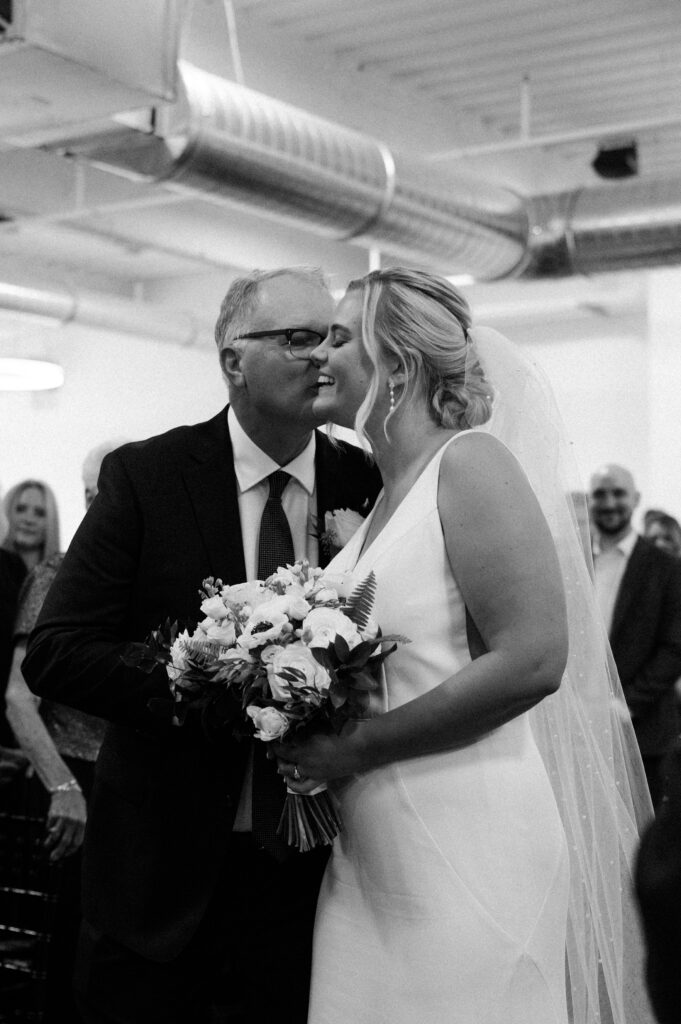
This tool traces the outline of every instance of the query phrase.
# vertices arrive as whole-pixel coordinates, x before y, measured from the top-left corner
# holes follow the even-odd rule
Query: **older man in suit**
[[[208,421],[123,447],[105,458],[99,480],[99,492],[74,539],[30,642],[23,672],[36,693],[106,718],[110,723],[98,763],[84,850],[83,925],[76,981],[81,1011],[87,1023],[184,1024],[206,1020],[212,987],[220,972],[226,1021],[305,1024],[312,923],[325,852],[293,853],[273,834],[285,791],[272,763],[225,735],[211,743],[194,721],[177,728],[149,711],[168,699],[167,677],[161,667],[146,677],[122,662],[128,640],[140,640],[168,616],[185,622],[197,619],[200,581],[211,574],[231,583],[268,574],[279,557],[321,559],[316,528],[327,510],[345,507],[366,511],[377,495],[381,481],[357,448],[333,445],[313,428],[318,371],[307,357],[326,333],[332,307],[331,296],[317,272],[292,268],[249,276],[233,283],[224,300],[215,330],[220,360],[229,388],[230,405]]]
[[[673,685],[681,676],[681,563],[643,539],[632,528],[631,519],[640,498],[631,473],[620,465],[606,464],[593,473],[590,484],[590,508],[592,521],[596,592],[609,633],[613,653],[635,729],[654,805],[658,806],[662,793],[661,763],[678,734],[679,726]]]

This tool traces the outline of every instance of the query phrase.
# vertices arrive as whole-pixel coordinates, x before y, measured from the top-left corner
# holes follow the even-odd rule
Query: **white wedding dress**
[[[565,943],[569,882],[567,845],[553,791],[525,714],[460,749],[403,761],[343,781],[335,787],[345,828],[334,847],[321,890],[315,932],[309,1024],[566,1024]],[[405,703],[436,686],[469,662],[464,604],[447,559],[437,505],[438,478],[444,443],[377,538],[362,552],[369,519],[332,563],[331,569],[352,571],[361,579],[373,568],[377,579],[376,617],[384,633],[402,633],[413,642],[400,646],[385,662],[383,697],[385,711]],[[465,431],[446,443],[460,443]]]

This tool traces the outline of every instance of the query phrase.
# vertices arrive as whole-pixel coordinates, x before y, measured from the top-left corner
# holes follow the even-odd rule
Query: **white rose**
[[[207,639],[226,647],[231,647],[234,643],[236,639],[235,623],[230,619],[224,619],[220,622],[215,622],[204,629]]]
[[[343,613],[337,609],[326,607],[312,608],[312,610],[302,623],[302,638],[309,647],[328,647],[333,643],[337,635],[343,636],[351,649],[358,645],[362,639],[354,623]]]
[[[344,547],[364,521],[364,516],[352,510],[346,508],[325,513],[325,532],[331,544],[335,547],[340,548]]]
[[[311,606],[303,595],[301,588],[283,594],[280,599],[282,603],[281,607],[284,612],[290,619],[303,620],[311,610]]]
[[[225,605],[221,597],[217,595],[206,599],[202,602],[200,607],[204,615],[213,619],[219,621],[226,617],[230,614],[229,609]]]
[[[271,611],[283,613],[287,618],[300,620],[304,619],[311,609],[311,606],[303,595],[302,588],[296,587],[283,594],[273,596],[266,606],[259,606],[258,612],[265,608],[268,613]]]
[[[268,680],[271,692],[274,699],[285,701],[290,698],[292,690],[299,686],[305,686],[312,687],[320,693],[324,693],[328,690],[331,680],[327,670],[317,662],[310,650],[302,644],[295,643],[285,647],[281,647],[275,651],[267,666]],[[293,682],[282,677],[280,673],[293,670],[302,674],[303,678],[298,682]]]
[[[254,610],[258,605],[267,601],[271,598],[271,594],[260,581],[249,581],[229,586],[225,586],[221,591],[220,596],[223,602],[238,606],[248,605]]]
[[[238,645],[247,650],[267,644],[291,633],[292,629],[287,616],[275,606],[271,600],[255,609],[246,624],[243,632],[237,640]]]
[[[254,725],[256,738],[265,741],[269,741],[282,738],[288,730],[289,725],[287,717],[275,708],[269,707],[262,708],[252,705],[247,707],[246,712],[252,720]]]
[[[276,655],[286,649],[282,645],[276,644],[272,644],[265,647],[260,653],[259,657],[261,662],[266,665],[272,662]]]

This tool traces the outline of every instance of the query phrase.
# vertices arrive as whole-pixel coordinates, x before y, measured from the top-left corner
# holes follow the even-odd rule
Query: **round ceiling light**
[[[0,357],[0,391],[32,391],[56,389],[62,386],[64,382],[64,372],[62,367],[55,363],[33,359]]]

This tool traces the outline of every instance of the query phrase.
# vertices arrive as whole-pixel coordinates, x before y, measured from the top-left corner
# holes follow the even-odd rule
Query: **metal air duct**
[[[406,259],[439,264],[446,262],[451,272],[467,272],[486,279],[508,276],[524,257],[528,224],[522,200],[511,192],[473,179],[451,178],[422,162],[396,155],[378,141],[180,62],[181,101],[160,111],[153,134],[121,126],[98,135],[62,140],[56,148],[78,154],[101,167],[219,201],[235,202],[266,215],[303,225],[328,237],[374,246]]]
[[[62,326],[72,323],[188,346],[198,344],[202,337],[210,338],[210,327],[186,313],[148,304],[120,299],[105,295],[86,294],[53,287],[33,287],[2,281],[0,285],[0,312],[34,317],[47,323]]]
[[[641,181],[534,198],[528,201],[528,214],[531,226],[524,275],[535,277],[561,276],[681,264],[681,178],[661,181]]]
[[[616,185],[527,199],[481,180],[444,174],[424,160],[395,155],[381,142],[180,62],[181,97],[177,104],[157,110],[155,124],[146,131],[120,124],[93,134],[60,141],[54,149],[77,154],[100,167],[217,202],[237,203],[257,213],[301,225],[326,236],[378,248],[391,257],[433,266],[448,274],[468,273],[483,281],[512,276],[560,276],[681,263],[681,181]]]

